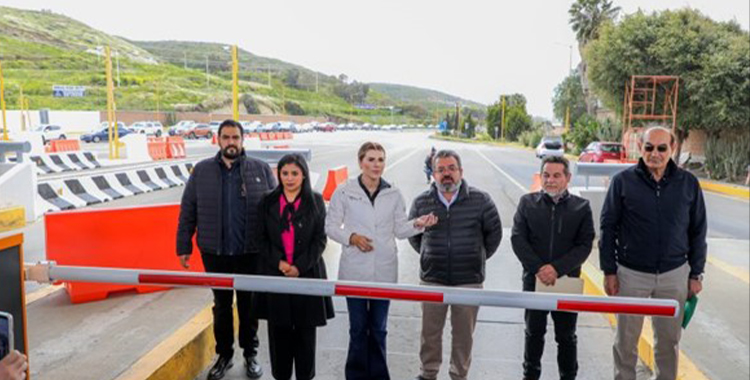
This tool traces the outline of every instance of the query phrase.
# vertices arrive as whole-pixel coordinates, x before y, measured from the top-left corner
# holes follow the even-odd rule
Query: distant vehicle
[[[131,124],[130,129],[132,131],[135,133],[145,134],[151,136],[161,137],[163,133],[163,126],[161,122],[155,121],[142,121]]]
[[[222,122],[218,121],[211,121],[209,124],[210,129],[214,132],[212,133],[218,135],[218,131],[220,126]]]
[[[276,122],[272,122],[263,125],[258,128],[258,132],[276,132],[278,129],[280,123]]]
[[[60,126],[47,124],[45,125],[40,125],[33,130],[34,134],[35,133],[41,134],[44,145],[49,141],[54,140],[62,140],[66,139],[64,132]]]
[[[615,142],[592,142],[583,150],[579,157],[579,162],[591,162],[602,163],[606,160],[620,160],[622,157],[623,148],[622,144]]]
[[[291,122],[280,122],[276,131],[279,132],[292,132],[293,128],[294,125],[296,129],[296,124]]]
[[[185,131],[189,130],[195,122],[191,120],[182,120],[173,126],[169,128],[168,133],[171,136],[183,136],[185,133]]]
[[[543,137],[536,149],[536,156],[543,159],[544,157],[551,156],[556,156],[560,157],[564,156],[564,147],[563,142],[561,137],[553,136],[551,137]]]
[[[329,123],[324,123],[317,126],[317,130],[323,132],[335,132],[337,129],[336,125],[332,123],[328,122]]]
[[[262,126],[262,123],[258,121],[251,121],[253,122],[247,121],[242,121],[241,124],[245,133],[257,133],[260,126]]]
[[[207,138],[209,139],[213,137],[215,133],[209,124],[201,123],[191,125],[193,126],[185,132],[185,136],[190,139]]]
[[[88,143],[97,143],[103,141],[109,141],[109,128],[105,127],[93,133],[85,134],[80,137],[81,141]],[[130,129],[124,127],[120,129],[118,126],[117,133],[120,139],[121,138],[131,133]]]
[[[91,133],[94,133],[98,131],[103,128],[107,128],[109,124],[108,123],[107,121],[103,121],[105,122],[101,122],[99,127],[98,128],[94,127],[95,128],[91,129]],[[117,130],[126,129],[130,132],[134,132],[129,128],[122,122],[117,122]]]

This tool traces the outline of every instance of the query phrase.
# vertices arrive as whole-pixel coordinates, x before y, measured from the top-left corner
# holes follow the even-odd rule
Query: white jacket
[[[338,279],[343,280],[396,283],[398,279],[398,256],[395,238],[404,239],[423,232],[422,229],[415,228],[413,222],[407,219],[405,204],[401,192],[395,187],[383,188],[375,199],[374,207],[356,177],[339,186],[333,194],[327,213],[325,228],[328,237],[342,245]],[[352,233],[366,236],[372,240],[373,251],[364,253],[349,243]]]

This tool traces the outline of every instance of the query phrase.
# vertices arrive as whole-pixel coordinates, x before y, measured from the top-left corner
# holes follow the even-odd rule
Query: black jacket
[[[489,194],[472,187],[464,180],[459,190],[458,199],[451,205],[450,210],[439,200],[435,184],[414,199],[409,215],[409,220],[433,212],[438,218],[438,224],[426,229],[424,233],[409,238],[410,245],[420,254],[420,280],[446,285],[458,285],[483,283],[485,276],[485,261],[492,256],[499,247],[502,237],[502,224],[496,207]]]
[[[303,200],[292,218],[295,236],[295,243],[293,264],[298,268],[301,278],[327,279],[327,275],[325,263],[322,257],[327,241],[325,230],[325,204],[321,195],[313,192],[314,206]],[[306,327],[326,325],[326,320],[334,317],[333,303],[330,297],[261,293],[254,293],[253,312],[256,318],[265,319],[274,324],[286,326],[299,326]],[[273,191],[262,200],[258,206],[258,213],[261,221],[257,226],[257,240],[260,253],[260,263],[259,274],[273,276],[284,277],[278,268],[280,260],[287,261],[281,238],[280,191]]]
[[[203,160],[196,164],[190,176],[182,197],[177,236],[177,255],[191,255],[193,248],[192,239],[197,230],[197,244],[201,253],[221,255],[222,219],[222,188],[221,165],[224,165],[219,152],[215,157]],[[239,159],[245,190],[245,209],[247,213],[246,226],[245,254],[257,252],[252,236],[257,222],[257,206],[262,196],[276,186],[276,180],[268,164],[254,158],[248,157],[243,154]]]
[[[706,237],[707,225],[706,212],[702,190],[696,177],[690,173],[681,169],[671,160],[660,182],[656,183],[641,158],[638,164],[617,174],[612,179],[601,214],[600,265],[605,274],[616,274],[618,264],[634,270],[650,273],[664,273],[679,267],[689,261],[691,275],[703,274],[706,258],[707,248]]]
[[[542,265],[551,264],[560,276],[580,277],[581,267],[590,254],[595,234],[591,208],[588,201],[575,195],[565,195],[556,205],[550,196],[542,192],[535,192],[523,196],[520,200],[514,219],[511,240],[513,249],[523,266],[523,289],[532,292],[535,287],[535,276]]]

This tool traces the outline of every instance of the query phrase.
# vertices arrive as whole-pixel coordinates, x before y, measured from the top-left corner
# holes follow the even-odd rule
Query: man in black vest
[[[267,163],[245,155],[243,148],[243,131],[241,125],[233,120],[226,120],[219,127],[218,134],[220,151],[213,157],[199,162],[195,167],[188,181],[182,198],[177,237],[177,253],[182,264],[186,269],[193,249],[192,239],[197,230],[197,243],[206,272],[218,273],[251,274],[255,271],[257,253],[253,237],[257,221],[257,206],[262,196],[276,185],[275,177]],[[221,380],[233,365],[234,342],[233,300],[235,291],[213,289],[214,303],[213,311],[217,358],[208,376],[209,380]],[[249,378],[261,378],[263,371],[256,357],[259,343],[257,335],[258,320],[251,317],[250,310],[252,293],[237,291],[237,303],[239,322],[239,343],[244,352],[246,373]]]

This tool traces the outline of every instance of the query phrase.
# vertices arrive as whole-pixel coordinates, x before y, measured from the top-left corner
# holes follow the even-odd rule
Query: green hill
[[[104,46],[110,46],[113,52],[113,71],[116,87],[117,110],[201,111],[205,112],[228,111],[231,104],[231,59],[228,45],[218,43],[163,41],[131,41],[104,33],[66,16],[46,11],[33,11],[0,6],[0,59],[2,63],[8,109],[18,108],[20,91],[28,98],[30,109],[106,110],[106,91]],[[295,64],[256,55],[240,49],[240,91],[243,95],[243,103],[252,107],[255,114],[294,113],[364,121],[387,122],[393,121],[389,107],[396,106],[396,123],[435,122],[441,111],[452,107],[454,97],[434,91],[399,85],[371,84],[365,99],[345,101],[341,91],[355,85]],[[54,85],[86,86],[86,96],[79,98],[53,98],[52,89]],[[357,103],[375,104],[375,110],[356,107]],[[247,111],[241,106],[241,114]]]

